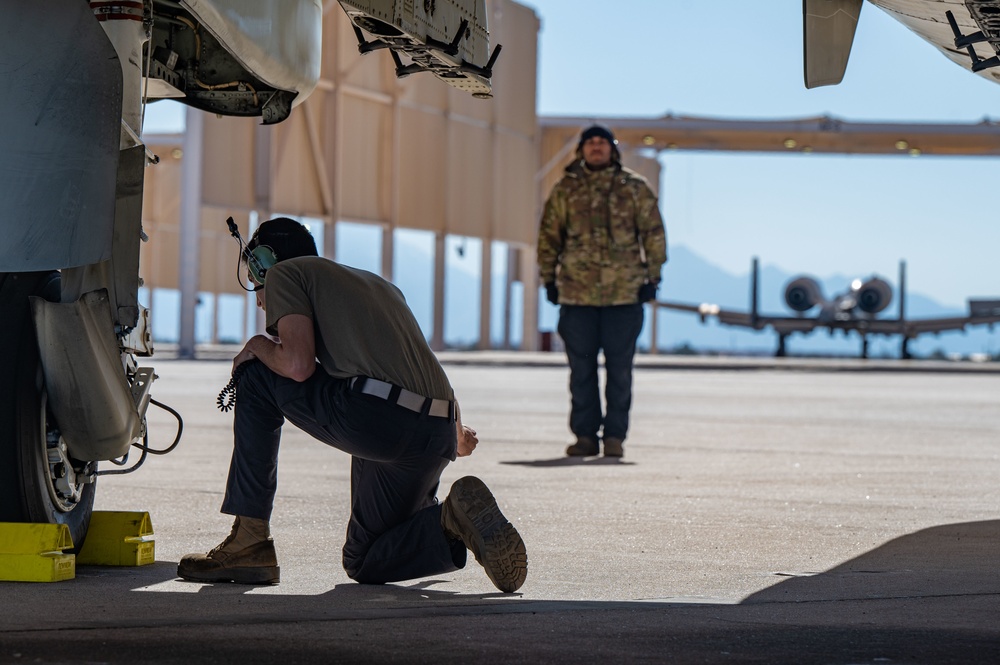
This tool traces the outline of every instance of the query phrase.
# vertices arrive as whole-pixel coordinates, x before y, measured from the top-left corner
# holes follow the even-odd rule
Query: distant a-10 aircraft
[[[861,357],[868,357],[868,335],[901,335],[901,358],[909,358],[908,341],[922,334],[964,329],[969,325],[1000,323],[1000,300],[969,300],[969,316],[907,319],[905,315],[905,263],[900,264],[898,317],[892,318],[876,318],[892,303],[893,291],[889,283],[878,276],[854,280],[845,291],[827,299],[815,277],[801,276],[789,281],[784,290],[785,304],[797,314],[786,316],[760,314],[758,310],[758,259],[752,261],[750,311],[729,310],[712,303],[692,304],[658,300],[657,305],[670,309],[698,314],[704,323],[708,317],[716,317],[721,324],[761,330],[769,327],[779,336],[775,356],[786,356],[785,339],[792,333],[807,334],[819,328],[826,328],[832,333],[837,330],[858,332],[862,339]]]

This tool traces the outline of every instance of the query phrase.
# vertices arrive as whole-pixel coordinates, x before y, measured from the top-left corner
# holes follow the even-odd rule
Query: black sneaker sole
[[[517,531],[501,512],[492,494],[482,481],[472,476],[467,476],[456,481],[452,486],[448,499],[454,505],[453,515],[458,524],[462,538],[477,560],[484,568],[488,576],[497,588],[506,593],[514,593],[524,584],[527,574],[527,558],[525,544]]]
[[[178,570],[178,576],[190,581],[215,583],[220,582],[231,582],[241,584],[266,585],[278,584],[280,580],[280,567],[262,567],[222,569],[209,571],[183,571],[179,565]]]

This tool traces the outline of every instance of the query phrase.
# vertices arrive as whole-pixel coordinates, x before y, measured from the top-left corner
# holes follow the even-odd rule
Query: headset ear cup
[[[256,281],[261,284],[265,283],[266,271],[277,263],[277,258],[274,252],[270,247],[261,245],[255,248],[251,251],[254,261],[248,261],[248,268]]]

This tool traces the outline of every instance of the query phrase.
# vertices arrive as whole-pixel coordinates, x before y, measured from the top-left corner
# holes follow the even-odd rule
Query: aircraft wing
[[[866,334],[891,335],[902,334],[910,338],[923,334],[965,329],[969,325],[991,325],[1000,321],[1000,312],[992,314],[918,319],[869,319],[854,317],[841,319],[823,320],[816,317],[790,317],[758,315],[749,312],[724,309],[717,305],[708,303],[692,304],[667,301],[657,301],[657,305],[669,309],[697,314],[703,322],[709,317],[716,317],[720,324],[761,330],[769,326],[778,334],[807,333],[821,327],[833,330],[856,331]]]
[[[991,316],[965,316],[901,320],[897,319],[878,319],[867,322],[867,332],[874,334],[904,334],[908,337],[912,338],[922,334],[935,333],[958,330],[963,330],[969,325],[991,325],[1000,321],[1000,316],[993,315]]]
[[[801,317],[782,317],[755,315],[749,312],[724,309],[715,304],[703,303],[698,305],[668,301],[657,301],[657,305],[670,309],[698,314],[703,323],[708,317],[714,317],[718,319],[720,324],[761,330],[769,326],[773,328],[777,333],[784,334],[795,332],[809,332],[820,326],[826,325],[815,318]]]

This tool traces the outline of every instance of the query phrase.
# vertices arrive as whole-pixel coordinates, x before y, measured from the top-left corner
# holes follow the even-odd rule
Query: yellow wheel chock
[[[54,582],[75,578],[75,555],[62,552],[74,547],[68,527],[64,524],[30,523],[0,523],[0,581],[13,581]]]
[[[75,561],[80,565],[131,566],[141,566],[155,563],[155,543],[150,518],[148,512],[94,511],[84,544]]]
[[[33,523],[0,523],[0,581],[56,582],[75,578],[76,565],[141,566],[155,562],[155,544],[149,513],[143,512],[95,511],[92,515],[86,540],[79,554],[65,553],[74,547],[68,527],[63,524]]]

